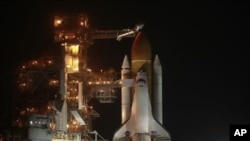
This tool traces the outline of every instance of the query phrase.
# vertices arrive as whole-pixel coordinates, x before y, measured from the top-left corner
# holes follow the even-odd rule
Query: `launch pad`
[[[58,88],[54,99],[48,101],[46,110],[42,113],[38,111],[29,113],[28,126],[28,140],[51,140],[55,141],[70,140],[92,140],[93,134],[96,140],[105,140],[98,132],[92,129],[92,119],[101,116],[93,107],[88,104],[92,98],[98,99],[100,103],[114,103],[117,96],[118,89],[121,89],[121,112],[121,124],[125,124],[132,115],[132,120],[127,127],[123,127],[121,130],[116,132],[113,140],[118,141],[125,136],[129,140],[139,140],[134,135],[142,134],[137,125],[139,122],[145,124],[144,129],[148,139],[154,138],[154,140],[171,140],[168,132],[161,126],[162,122],[162,117],[161,68],[158,56],[155,59],[158,64],[152,68],[151,49],[149,42],[140,31],[143,27],[143,24],[136,25],[134,29],[108,30],[98,30],[90,28],[88,18],[86,14],[77,14],[72,17],[65,15],[56,15],[54,18],[54,39],[56,43],[60,44],[62,55],[59,66],[54,60],[46,61],[57,66],[57,74],[49,81],[49,85]],[[130,64],[127,57],[125,56],[120,77],[113,69],[98,72],[93,72],[88,66],[88,48],[92,45],[96,39],[109,39],[116,38],[119,42],[123,38],[132,38],[136,37],[132,48],[131,63],[132,61],[131,73],[130,70]],[[147,89],[150,103],[143,106],[147,108],[152,102],[152,109],[143,109],[149,114],[141,114],[139,117],[150,117],[143,123],[136,113],[141,113],[134,108],[130,108],[136,103],[140,103],[140,100],[136,102],[131,97],[135,95],[134,90],[134,84],[132,84],[136,79],[137,72],[142,69],[146,72]],[[22,73],[19,78],[21,81],[20,88],[28,90],[28,86],[32,87],[31,83],[35,81],[25,81],[24,76],[28,78],[29,70],[27,66],[23,66]],[[39,66],[36,62],[30,66]],[[130,83],[125,86],[124,82]],[[150,124],[150,127],[145,126]]]

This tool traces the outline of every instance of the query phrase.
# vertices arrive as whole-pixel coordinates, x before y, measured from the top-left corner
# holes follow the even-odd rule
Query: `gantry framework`
[[[72,16],[62,15],[56,15],[54,18],[54,38],[55,42],[59,43],[62,48],[62,58],[42,58],[29,61],[20,67],[18,79],[18,87],[22,94],[34,95],[32,100],[34,106],[27,105],[20,113],[39,114],[47,115],[50,120],[49,128],[54,134],[52,139],[68,138],[69,140],[76,136],[89,140],[90,140],[88,135],[93,133],[92,128],[92,118],[100,117],[99,113],[94,110],[94,107],[88,105],[88,103],[92,98],[96,98],[102,103],[111,103],[115,102],[117,90],[120,86],[119,77],[115,71],[116,70],[108,70],[101,72],[92,72],[90,68],[88,68],[88,60],[87,51],[90,46],[93,45],[96,39],[111,39],[115,38],[120,40],[125,35],[126,38],[131,38],[135,36],[135,32],[131,29],[111,30],[98,30],[90,28],[88,18],[86,14],[76,14]],[[15,101],[18,101],[19,97],[15,96]],[[39,101],[44,101],[39,105]],[[95,130],[95,134],[97,137],[97,133]],[[29,122],[24,123],[26,124],[30,124]],[[44,92],[44,94],[37,94]],[[33,120],[36,118],[29,118]],[[19,122],[21,120],[15,120]]]
[[[126,34],[126,37],[133,37],[136,35],[131,32],[131,29],[113,30],[95,30],[90,28],[88,22],[88,17],[84,14],[80,14],[72,17],[66,16],[55,16],[54,22],[55,30],[55,41],[60,43],[64,50],[64,65],[62,73],[61,81],[64,81],[66,83],[62,83],[61,88],[62,100],[66,100],[67,114],[67,129],[68,134],[74,134],[78,133],[82,136],[86,136],[92,129],[92,117],[98,117],[99,115],[93,108],[88,105],[89,100],[93,98],[97,98],[101,103],[113,103],[116,97],[116,93],[117,89],[120,85],[117,74],[114,70],[109,70],[105,72],[97,73],[92,72],[88,67],[87,60],[87,51],[90,46],[94,44],[94,40],[99,39],[109,39],[116,38],[120,35]],[[132,33],[125,34],[129,32]],[[64,130],[63,128],[59,130]]]

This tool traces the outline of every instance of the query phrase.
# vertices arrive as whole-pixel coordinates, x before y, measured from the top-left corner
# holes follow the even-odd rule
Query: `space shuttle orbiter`
[[[121,102],[122,120],[122,125],[115,133],[113,137],[113,141],[172,141],[169,133],[162,125],[162,78],[162,70],[158,55],[156,55],[152,66],[151,61],[151,48],[148,40],[146,36],[140,31],[136,36],[132,47],[131,60],[132,67],[131,68],[127,56],[125,56],[122,67],[121,74],[122,88],[121,92],[122,96]]]

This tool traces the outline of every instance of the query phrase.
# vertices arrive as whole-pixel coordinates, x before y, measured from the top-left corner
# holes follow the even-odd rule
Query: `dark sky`
[[[101,29],[117,29],[130,28],[140,22],[144,22],[145,26],[144,31],[147,35],[150,41],[153,53],[159,55],[163,69],[163,79],[164,127],[169,130],[173,141],[229,141],[229,124],[250,124],[250,116],[249,112],[250,108],[249,87],[249,52],[247,51],[250,45],[249,38],[249,3],[245,2],[217,2],[213,1],[205,2],[183,1],[167,1],[163,3],[150,2],[150,3],[127,1],[115,3],[100,1],[91,2],[91,1],[84,2],[76,1],[72,2],[62,1],[47,2],[47,1],[29,3],[27,2],[9,2],[1,0],[1,75],[10,72],[23,60],[40,56],[49,52],[55,52],[53,46],[53,14],[59,12],[86,12],[90,20],[90,27]],[[112,40],[97,40],[90,50],[90,59],[100,67],[107,68],[112,66],[119,71],[124,55],[129,55],[133,39],[129,39],[119,42]],[[96,110],[101,114],[100,118],[95,120],[96,124],[103,125],[96,130],[106,138],[111,139],[112,135],[119,126],[120,114],[111,114],[119,109],[119,105],[117,104],[98,105]],[[5,86],[1,89],[4,93]]]

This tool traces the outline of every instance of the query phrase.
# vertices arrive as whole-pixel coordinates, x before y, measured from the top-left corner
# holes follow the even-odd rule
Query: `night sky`
[[[53,14],[60,12],[86,12],[89,17],[91,27],[101,29],[117,29],[132,28],[135,24],[143,22],[146,26],[143,30],[149,38],[151,45],[154,54],[158,54],[163,68],[163,100],[164,126],[170,133],[173,141],[229,141],[229,124],[250,124],[249,71],[249,52],[247,51],[250,46],[249,33],[249,28],[250,24],[249,19],[250,5],[246,2],[218,2],[212,1],[208,2],[186,1],[167,1],[163,3],[158,3],[154,2],[150,3],[127,1],[116,3],[105,3],[104,1],[84,2],[76,1],[72,2],[62,1],[49,2],[45,1],[29,3],[27,2],[12,2],[1,0],[1,75],[3,79],[1,82],[1,100],[9,87],[5,85],[8,77],[22,61],[26,59],[35,58],[52,53],[58,55],[54,46],[53,31]],[[133,39],[125,39],[119,42],[114,39],[108,40],[96,40],[94,45],[89,48],[89,58],[92,63],[91,65],[97,69],[113,67],[119,72],[125,53],[130,57],[130,51]],[[119,98],[115,104],[96,104],[96,111],[100,113],[101,117],[94,120],[94,125],[99,133],[105,138],[111,140],[114,132],[119,128],[120,121],[119,106]],[[4,103],[5,112],[9,105]]]

